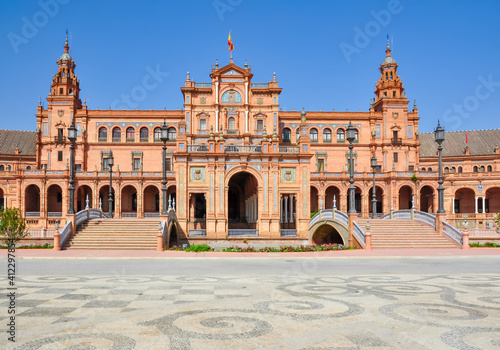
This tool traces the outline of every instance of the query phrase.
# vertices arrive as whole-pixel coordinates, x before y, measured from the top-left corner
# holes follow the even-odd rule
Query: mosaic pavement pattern
[[[4,332],[0,341],[1,349],[66,349],[70,350],[117,349],[295,349],[312,350],[329,349],[342,350],[369,349],[373,350],[408,349],[500,349],[500,275],[385,275],[329,277],[260,276],[238,277],[138,277],[121,275],[109,276],[26,276],[17,278],[17,343],[7,344]],[[5,324],[8,303],[2,298],[0,323]],[[7,286],[7,279],[0,279],[0,286]],[[2,295],[8,293],[4,287]]]

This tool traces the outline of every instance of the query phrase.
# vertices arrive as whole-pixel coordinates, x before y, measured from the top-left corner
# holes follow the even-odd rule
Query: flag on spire
[[[229,51],[231,52],[234,48],[234,47],[231,36],[231,30],[229,33],[228,39]]]

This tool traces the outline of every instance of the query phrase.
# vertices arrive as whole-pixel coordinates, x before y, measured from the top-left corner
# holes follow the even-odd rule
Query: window
[[[108,157],[101,159],[101,163],[102,167],[101,167],[103,171],[109,171],[108,158]]]
[[[317,162],[317,171],[320,172],[324,172],[325,170],[325,160],[323,159],[318,159]]]
[[[263,129],[263,121],[264,120],[261,119],[257,120],[257,129],[255,130],[262,131]]]
[[[141,159],[139,158],[133,158],[133,171],[140,171],[141,169]]]
[[[75,164],[75,171],[82,171],[82,165],[80,164]]]
[[[397,163],[398,161],[398,154],[399,153],[395,152],[393,154],[393,159],[394,163]]]
[[[43,135],[46,136],[47,136],[48,132],[48,123],[43,123]]]
[[[478,167],[476,166],[473,167],[473,172],[477,173],[478,171]]]
[[[485,171],[485,167],[484,166],[480,166],[479,171],[480,172],[484,172]]]
[[[7,165],[7,169],[6,167],[7,171],[11,171],[11,165]]]
[[[327,143],[331,143],[331,130],[329,129],[324,129],[323,134],[323,142]]]
[[[354,139],[353,143],[357,143],[359,142],[358,137],[358,130],[355,130],[354,133],[355,138]]]
[[[156,127],[154,130],[154,142],[161,142],[161,129],[160,127]]]
[[[101,127],[100,129],[99,127],[98,138],[99,138],[98,141],[101,142],[107,142],[107,129],[105,127]]]
[[[234,131],[235,129],[235,118],[231,117],[228,120],[228,130],[230,131]]]
[[[60,88],[59,90],[59,94],[62,95],[63,93],[63,88]]]
[[[113,142],[121,142],[121,129],[118,127],[114,127],[112,133]]]
[[[393,97],[396,97],[396,91],[393,91]],[[392,77],[391,78],[392,80]]]
[[[462,173],[463,171],[462,167],[458,167],[458,173]]]
[[[62,151],[58,151],[58,161],[62,161],[63,159],[63,152]]]
[[[492,166],[490,165],[488,165],[487,170],[488,172],[492,172]]]
[[[451,167],[450,170],[451,173],[455,173],[456,172],[456,168],[455,167]]]
[[[317,143],[318,141],[318,130],[314,128],[310,130],[310,142]]]
[[[168,137],[169,141],[175,141],[176,139],[176,129],[174,127],[170,127],[169,129],[168,127]]]
[[[337,143],[345,143],[345,131],[343,129],[339,129],[337,132]]]
[[[412,165],[410,165],[408,169],[409,172],[414,172],[414,166]]]
[[[428,168],[428,172],[432,172],[432,168]]]
[[[289,128],[284,128],[282,132],[282,142],[285,143],[290,143],[291,141],[291,132]]]
[[[0,171],[4,171],[5,170],[4,165],[0,165]]]
[[[62,129],[58,129],[58,140],[59,142],[63,142],[64,138],[64,130]]]
[[[422,173],[425,173],[426,171],[425,167],[424,169],[423,167],[421,170]]]
[[[31,170],[31,166],[27,166],[26,169],[27,170]]]
[[[445,173],[449,173],[450,172],[449,167],[445,167],[444,172]]]
[[[200,119],[200,130],[207,130],[207,126],[206,119]]]
[[[140,142],[148,142],[149,140],[149,132],[148,128],[144,127],[143,126],[140,130]]]
[[[129,142],[134,142],[135,140],[135,132],[134,128],[130,127],[129,126],[126,130],[126,141]]]
[[[164,160],[166,160],[166,171],[172,171],[172,159],[169,157],[168,157]]]
[[[298,142],[300,138],[300,128],[297,128],[296,131],[296,141],[298,144]]]

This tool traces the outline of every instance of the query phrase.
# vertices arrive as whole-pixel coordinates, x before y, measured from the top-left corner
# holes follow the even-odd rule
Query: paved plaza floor
[[[140,270],[147,271],[147,266],[160,266],[166,273],[142,274],[131,268],[137,261],[99,260],[99,264],[108,267],[96,270],[95,260],[18,260],[20,271],[17,278],[16,320],[17,324],[16,343],[8,342],[4,331],[0,343],[2,349],[59,349],[80,350],[103,349],[345,349],[500,349],[500,287],[500,256],[484,257],[461,257],[430,257],[353,259],[309,258],[266,259],[259,264],[250,259],[144,260]],[[8,301],[0,304],[0,321],[5,329]],[[7,294],[7,277],[0,279],[1,294]],[[176,274],[177,267],[188,263],[189,270]],[[231,266],[222,273],[218,267],[223,264]],[[46,273],[40,275],[37,269],[45,269]],[[83,267],[75,270],[76,263]],[[197,270],[196,265],[206,267]]]

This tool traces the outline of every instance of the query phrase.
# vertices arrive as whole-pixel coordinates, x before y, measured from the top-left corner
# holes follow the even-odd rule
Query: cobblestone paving
[[[0,341],[1,348],[24,349],[59,349],[80,350],[103,349],[305,349],[309,350],[332,349],[339,350],[370,349],[500,349],[500,274],[475,274],[471,275],[382,275],[338,277],[250,276],[244,278],[235,276],[192,277],[126,276],[26,276],[17,278],[18,289],[16,302],[17,340],[16,344],[7,344],[5,333]],[[0,308],[6,310],[8,302],[3,301]],[[6,323],[6,311],[0,321]],[[6,286],[8,282],[4,278],[1,285]]]

